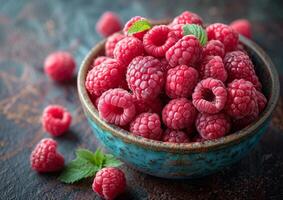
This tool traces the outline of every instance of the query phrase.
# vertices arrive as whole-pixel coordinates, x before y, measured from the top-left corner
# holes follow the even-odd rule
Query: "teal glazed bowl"
[[[256,121],[243,129],[234,133],[221,138],[209,141],[183,144],[165,143],[134,136],[128,132],[114,125],[109,124],[100,118],[97,110],[93,105],[89,97],[84,85],[88,69],[94,58],[104,53],[104,48],[105,40],[96,45],[85,58],[81,65],[78,76],[78,90],[79,96],[83,109],[94,134],[100,143],[111,153],[129,165],[144,173],[165,178],[192,178],[204,176],[215,172],[238,161],[250,151],[258,142],[261,137],[266,131],[270,122],[272,113],[276,105],[279,95],[279,84],[278,75],[276,70],[270,59],[258,45],[242,36],[240,40],[245,46],[253,61],[258,75],[263,84],[263,92],[268,99],[268,103],[265,109]]]

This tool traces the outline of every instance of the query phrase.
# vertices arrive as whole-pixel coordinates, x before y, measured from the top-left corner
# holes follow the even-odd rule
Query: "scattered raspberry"
[[[126,188],[126,180],[125,176],[123,172],[117,168],[109,167],[105,168],[104,168],[97,172],[97,173],[93,181],[92,187],[93,191],[99,194],[102,198],[107,200],[111,200],[115,199],[118,195],[124,192]]]
[[[105,61],[111,59],[111,58],[104,56],[100,56],[96,58],[95,58],[93,62],[93,65],[91,66],[95,67],[99,65]]]
[[[174,67],[178,65],[194,65],[200,58],[202,50],[201,46],[198,40],[195,36],[191,35],[186,35],[188,36],[185,36],[181,39],[166,52],[166,58],[171,67]]]
[[[72,116],[71,115],[67,110],[67,109],[61,106],[57,105],[49,105],[49,106],[45,108],[42,115],[42,119],[41,119],[43,127],[45,130],[45,131],[49,133],[53,136],[59,136],[66,132],[68,130],[72,120]]]
[[[222,58],[218,56],[208,56],[203,59],[199,69],[199,72],[201,79],[212,78],[217,79],[225,83],[226,80],[228,75],[223,62]]]
[[[125,25],[123,30],[125,35],[130,35],[127,33],[130,27],[136,22],[142,20],[146,20],[145,18],[138,16],[134,16],[136,17],[131,18]],[[141,40],[143,40],[143,38],[144,34],[149,30],[144,30],[146,31],[139,32],[131,35]]]
[[[238,33],[236,32],[230,27],[224,24],[219,23],[215,23],[210,25],[206,28],[208,39],[209,40],[218,40],[222,42],[224,44],[226,52],[234,50],[237,46],[238,42]]]
[[[164,133],[162,141],[164,142],[175,143],[188,143],[189,141],[189,139],[185,132],[181,131],[179,131],[167,129]]]
[[[64,158],[61,154],[56,151],[57,149],[57,142],[52,139],[48,138],[49,139],[43,139],[37,144],[35,148],[32,152],[30,157],[30,161],[32,169],[38,172],[52,172],[61,170],[64,166]]]
[[[103,14],[99,19],[96,24],[96,31],[102,36],[106,37],[112,34],[121,30],[121,22],[119,18],[115,13],[109,11],[104,13]]]
[[[73,57],[70,53],[62,51],[58,51],[48,55],[44,62],[44,70],[47,75],[52,79],[55,81],[59,81],[59,82],[63,81],[67,81],[71,79],[72,79],[73,75],[75,71],[75,67],[76,67],[75,61]]]
[[[188,99],[184,98],[179,98],[181,99],[174,99],[169,102],[163,109],[162,114],[162,118],[164,123],[168,128],[173,129],[179,130],[185,128],[192,126],[196,117],[197,112],[192,103]]]
[[[210,140],[212,139],[216,139],[222,137],[229,132],[231,124],[230,121],[229,116],[226,115],[222,113],[215,114],[199,113],[196,120],[196,127],[198,131],[202,138]]]
[[[226,81],[230,82],[234,80],[235,79],[244,79],[253,83],[256,89],[260,90],[261,88],[261,84],[257,76],[252,62],[248,55],[243,52],[239,51],[234,51],[226,54],[224,60],[224,64],[226,69],[228,73],[228,80]]]
[[[182,24],[197,24],[202,26],[203,25],[203,21],[202,21],[201,17],[194,13],[187,11],[184,12],[179,15],[180,16],[175,17],[172,23],[171,24],[171,25]]]
[[[191,96],[194,89],[198,81],[198,74],[197,70],[191,67],[189,67],[185,65],[180,65],[176,67],[169,70],[168,69],[167,75],[165,88],[166,92],[167,95],[172,98],[188,97]]]
[[[230,116],[236,119],[239,119],[252,114],[257,108],[258,110],[257,99],[256,90],[251,82],[247,81],[243,79],[235,79],[234,81],[229,84],[228,85],[227,90],[227,94],[226,111]]]
[[[130,132],[135,135],[138,136],[142,136],[142,137],[154,140],[160,140],[162,136],[161,122],[159,116],[155,113],[143,113],[139,115],[138,115],[135,120],[131,122],[130,127]]]
[[[123,63],[127,66],[135,57],[140,56],[144,54],[144,50],[142,42],[138,39],[134,37],[125,37],[125,38],[119,41],[116,45],[114,51],[114,58],[115,58]]]
[[[135,116],[135,108],[134,101],[130,93],[129,93],[125,90],[118,88],[114,88],[116,89],[110,89],[103,93],[99,98],[98,106],[99,116],[103,119],[108,122],[116,125],[123,126],[129,123]]]
[[[130,64],[129,64],[127,72],[126,77],[129,87],[132,91],[136,97],[137,99],[141,99],[145,101],[154,99],[158,96],[163,88],[164,80],[164,75],[162,71],[162,65],[159,60],[151,56],[140,56],[135,58],[134,58]]]
[[[209,56],[221,56],[219,57],[223,58],[225,54],[225,48],[223,44],[223,43],[218,40],[211,40],[209,41],[208,41],[206,45],[203,48],[202,56],[204,57]]]
[[[230,28],[231,26],[235,31],[244,36],[248,38],[251,38],[252,36],[251,29],[251,25],[249,21],[245,19],[239,19],[234,21],[230,24]]]
[[[136,114],[140,114],[146,112],[161,114],[162,110],[162,104],[160,99],[158,98],[153,99],[148,101],[145,101],[139,100],[134,97],[134,101],[136,110]]]
[[[106,56],[111,57],[113,58],[114,56],[114,54],[113,54],[116,44],[125,37],[123,34],[119,33],[114,33],[114,34],[108,37],[106,42],[105,45],[105,52]]]
[[[212,114],[220,112],[224,107],[227,99],[227,93],[224,83],[219,80],[211,78],[207,78],[199,82],[195,88],[194,92],[192,96],[193,103],[199,112]]]
[[[261,92],[257,91],[256,92],[257,100],[259,112],[261,113],[264,109],[267,103],[267,99],[266,98]]]

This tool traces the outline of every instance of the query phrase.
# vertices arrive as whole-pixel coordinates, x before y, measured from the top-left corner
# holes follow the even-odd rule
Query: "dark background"
[[[94,1],[56,1],[0,0],[0,199],[84,199],[99,199],[91,189],[92,180],[87,180],[77,184],[69,185],[62,184],[56,178],[58,174],[48,175],[39,175],[30,169],[29,162],[29,156],[36,143],[45,137],[50,137],[42,129],[39,121],[43,107],[53,103],[64,105],[70,110],[74,118],[70,131],[65,136],[58,138],[59,149],[64,155],[67,162],[73,158],[75,149],[81,147],[95,150],[96,142],[83,114],[78,98],[75,79],[69,84],[59,85],[51,81],[44,75],[42,64],[46,55],[55,50],[66,50],[71,52],[75,57],[78,66],[88,51],[101,39],[95,31],[95,24],[99,16],[106,10],[111,10],[117,12],[125,23],[132,16],[139,15],[154,19],[171,18],[187,9],[201,15],[206,23],[215,22],[223,22],[227,23],[238,18],[247,18],[251,21],[255,40],[269,54],[280,73],[281,85],[283,78],[283,62],[282,58],[283,38],[283,1],[279,0],[271,1],[257,0],[215,1],[176,1],[172,0],[138,1],[127,0],[123,1],[100,0]],[[272,125],[254,150],[241,161],[235,165],[209,177],[197,180],[185,180],[177,181],[161,179],[142,174],[126,166],[121,167],[126,173],[128,184],[126,193],[119,198],[124,200],[131,199],[143,200],[148,199],[238,199],[283,199],[283,102],[282,95],[272,120]]]

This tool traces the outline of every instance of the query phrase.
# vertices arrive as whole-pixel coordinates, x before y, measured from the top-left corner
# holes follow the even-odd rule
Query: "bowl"
[[[258,142],[261,137],[266,131],[270,122],[272,113],[278,100],[279,94],[279,85],[278,74],[272,62],[265,52],[254,42],[243,37],[240,37],[240,41],[244,44],[252,59],[257,73],[263,85],[263,92],[268,100],[267,106],[256,121],[243,129],[234,133],[218,139],[208,141],[183,144],[165,143],[131,135],[130,133],[114,125],[112,125],[100,119],[97,109],[93,105],[89,97],[84,84],[88,69],[94,58],[102,54],[103,56],[105,40],[96,45],[88,54],[83,61],[79,70],[78,77],[78,91],[80,100],[85,114],[93,132],[99,142],[111,153],[129,165],[144,173],[159,177],[168,178],[192,178],[201,177],[215,172],[238,161],[250,151]]]

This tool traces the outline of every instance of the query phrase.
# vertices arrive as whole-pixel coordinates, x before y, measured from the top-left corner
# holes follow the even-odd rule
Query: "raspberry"
[[[168,70],[167,74],[166,83],[165,87],[166,93],[169,97],[173,98],[188,97],[192,95],[193,90],[195,87],[198,81],[198,74],[197,70],[191,67],[189,67],[185,65],[180,65],[176,67]]]
[[[185,98],[182,98],[178,99],[174,99],[169,102],[163,109],[162,114],[162,118],[164,123],[168,128],[177,130],[185,128],[192,126],[196,117],[197,112],[193,105],[190,101]]]
[[[206,45],[203,48],[202,56],[204,57],[209,56],[221,56],[219,57],[223,58],[225,54],[225,49],[223,43],[218,40],[212,40],[208,41]]]
[[[235,130],[239,130],[242,129],[250,124],[255,121],[258,117],[259,112],[258,109],[255,109],[251,114],[244,117],[240,119],[234,119],[233,122],[233,127]]]
[[[170,25],[171,31],[169,34],[169,37],[174,37],[178,40],[182,38],[184,35],[183,28],[184,24],[177,24],[175,25]]]
[[[248,55],[243,52],[239,51],[234,51],[226,54],[224,60],[224,64],[226,69],[228,73],[228,80],[226,81],[230,82],[234,80],[235,79],[244,79],[253,83],[256,89],[260,90],[261,88],[261,84],[255,72],[253,64],[251,60]]]
[[[114,13],[109,11],[104,13],[103,14],[99,19],[96,24],[96,31],[102,36],[106,37],[112,34],[121,30],[121,23],[119,17]]]
[[[236,119],[239,119],[252,114],[257,108],[258,110],[257,99],[256,90],[251,82],[247,81],[243,79],[235,79],[234,81],[229,84],[228,85],[227,90],[227,94],[226,111],[230,116]]]
[[[175,17],[171,24],[171,25],[182,24],[197,24],[202,26],[203,22],[201,18],[201,17],[194,13],[187,11],[184,12],[179,15],[180,16]]]
[[[251,38],[252,36],[251,29],[251,25],[249,21],[245,19],[239,19],[234,21],[230,24],[230,28],[231,26],[235,31],[244,36],[248,38]]]
[[[133,99],[130,93],[129,93],[125,90],[118,88],[114,88],[116,89],[110,89],[103,93],[99,98],[98,106],[99,116],[103,119],[108,122],[116,125],[123,126],[129,123],[135,116],[135,107]]]
[[[167,129],[164,133],[163,138],[163,142],[178,143],[188,143],[189,141],[189,139],[185,132],[181,131],[179,131]]]
[[[218,40],[222,42],[224,44],[226,52],[234,50],[237,46],[238,42],[238,33],[236,32],[230,27],[224,24],[219,23],[215,23],[210,25],[206,28],[208,39],[209,40]]]
[[[169,37],[170,29],[169,27],[164,25],[159,25],[161,26],[156,26],[154,27],[145,34],[143,38],[143,43],[145,51],[150,55],[156,57],[164,57],[167,50],[177,42],[177,39],[174,37]]]
[[[112,88],[118,87],[121,80],[123,76],[124,71],[125,71],[124,67],[121,63],[114,59],[110,59],[106,61],[97,66],[88,72],[86,79],[85,86],[89,93],[96,96],[99,96],[105,91]]]
[[[35,148],[32,152],[30,158],[30,162],[32,169],[38,172],[52,172],[61,170],[64,166],[64,158],[61,154],[56,151],[57,149],[57,142],[50,138],[46,139],[43,139],[37,144]]]
[[[130,27],[136,22],[142,20],[146,20],[145,18],[138,16],[136,16],[132,18],[125,24],[123,31],[125,35],[130,35],[127,33]],[[132,34],[132,36],[133,36],[141,40],[143,40],[143,38],[144,34],[149,30],[146,30],[144,31]]]
[[[157,97],[160,93],[163,87],[164,81],[164,75],[162,71],[162,65],[159,60],[151,56],[140,56],[135,58],[134,58],[130,64],[129,64],[126,76],[129,88],[130,88],[136,97],[137,99],[141,99],[145,101],[151,100]]]
[[[123,34],[119,33],[114,33],[114,34],[108,37],[106,42],[105,45],[105,52],[106,56],[111,57],[113,58],[114,56],[114,54],[113,54],[116,44],[125,37]]]
[[[193,104],[197,109],[199,112],[208,113],[212,114],[220,112],[224,107],[227,99],[227,92],[224,84],[219,80],[211,78],[207,78],[199,82],[195,88],[194,92],[192,95]]]
[[[144,54],[144,50],[142,42],[138,39],[134,37],[125,37],[125,38],[119,41],[116,45],[114,51],[114,58],[115,58],[123,63],[127,66],[135,57],[140,56]]]
[[[154,140],[160,140],[162,136],[161,122],[159,116],[155,113],[143,113],[139,115],[138,115],[135,120],[131,122],[130,127],[130,132],[134,135],[138,136],[142,136],[142,137]]]
[[[261,92],[257,91],[256,92],[257,100],[259,112],[261,113],[264,109],[267,103],[267,99],[266,98]]]
[[[173,45],[166,53],[166,58],[168,62],[171,67],[174,67],[178,65],[194,65],[199,59],[201,55],[201,51],[202,49],[200,44],[198,40],[195,36],[191,35],[186,35],[188,36],[185,36]]]
[[[145,101],[139,100],[134,97],[134,101],[136,110],[136,114],[140,114],[145,112],[149,112],[154,113],[161,114],[162,110],[162,104],[160,100],[160,99],[157,98],[149,101]]]
[[[230,121],[229,116],[223,113],[211,114],[203,113],[199,113],[196,120],[196,127],[201,137],[208,140],[215,139],[222,137],[230,131],[230,127],[231,125]]]
[[[95,67],[99,65],[105,61],[111,59],[111,58],[104,56],[100,56],[96,58],[95,58],[93,62],[93,65],[91,66]]]
[[[201,79],[212,78],[217,79],[223,82],[223,84],[226,80],[228,75],[223,62],[222,58],[218,56],[208,56],[203,59],[199,69],[199,72]]]
[[[48,55],[44,62],[44,70],[47,75],[52,79],[55,81],[59,81],[59,82],[63,81],[67,81],[71,79],[72,79],[73,75],[75,71],[75,67],[76,67],[75,61],[73,57],[70,53],[62,51],[58,51]]]
[[[126,188],[126,179],[124,173],[120,170],[116,168],[111,167],[107,167],[98,171],[93,181],[92,187],[93,191],[97,193],[104,199],[108,200],[112,200],[120,194],[124,192]]]
[[[61,106],[57,105],[50,105],[46,107],[43,112],[41,122],[42,120],[43,129],[44,127],[45,131],[49,133],[53,136],[59,136],[66,132],[68,130],[72,120],[72,116],[71,115],[67,110],[67,109]]]

